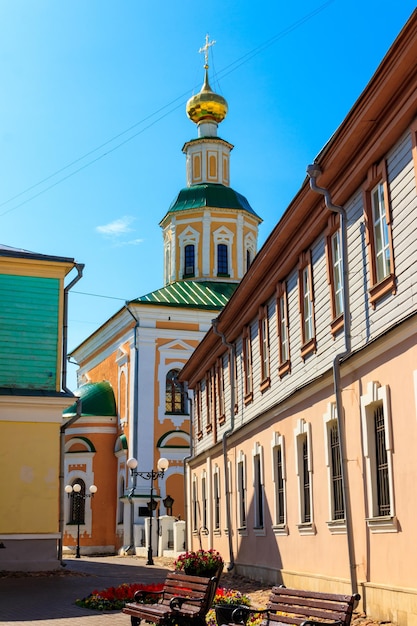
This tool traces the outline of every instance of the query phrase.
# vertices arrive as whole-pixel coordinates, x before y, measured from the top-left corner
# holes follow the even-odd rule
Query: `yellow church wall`
[[[3,468],[7,468],[7,472],[0,472],[0,491],[1,495],[0,534],[45,533],[58,533],[59,479],[59,423],[46,423],[12,422],[0,421],[0,456]]]
[[[199,323],[184,323],[175,321],[175,322],[168,321],[162,320],[164,321],[156,321],[156,328],[161,329],[184,330],[195,331],[199,331]]]

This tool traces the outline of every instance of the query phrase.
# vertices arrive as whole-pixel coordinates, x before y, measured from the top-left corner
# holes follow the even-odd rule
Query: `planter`
[[[213,608],[215,609],[216,621],[218,626],[222,626],[224,624],[236,623],[239,624],[246,624],[249,617],[249,611],[247,606],[238,604],[218,604]]]

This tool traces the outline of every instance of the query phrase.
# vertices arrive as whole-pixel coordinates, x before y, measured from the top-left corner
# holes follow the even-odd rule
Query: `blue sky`
[[[1,0],[0,13],[0,243],[42,253],[72,257],[85,264],[84,277],[71,291],[69,314],[69,350],[74,348],[129,300],[163,286],[161,221],[178,191],[185,185],[185,159],[181,146],[197,135],[195,126],[185,115],[186,100],[201,88],[204,58],[199,52],[207,33],[216,41],[210,53],[210,84],[228,101],[229,113],[218,134],[235,146],[231,156],[231,186],[244,195],[264,221],[259,230],[262,244],[305,179],[305,170],[348,113],[414,9],[415,2],[316,0],[292,2],[235,0],[204,4],[183,0],[173,3],[145,0]],[[68,385],[75,386],[74,369],[70,367]]]

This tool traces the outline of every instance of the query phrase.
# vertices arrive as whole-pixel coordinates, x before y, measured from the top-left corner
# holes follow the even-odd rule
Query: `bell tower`
[[[197,126],[197,137],[183,144],[183,151],[186,156],[186,187],[182,189],[172,203],[160,224],[163,230],[164,244],[164,285],[185,280],[227,282],[239,282],[248,268],[257,251],[258,229],[261,218],[253,211],[246,198],[230,187],[230,154],[234,146],[217,135],[219,125],[225,118],[229,109],[226,100],[211,89],[208,76],[208,50],[214,43],[207,35],[205,44],[200,50],[205,56],[203,85],[199,93],[189,99],[186,106],[187,117]]]

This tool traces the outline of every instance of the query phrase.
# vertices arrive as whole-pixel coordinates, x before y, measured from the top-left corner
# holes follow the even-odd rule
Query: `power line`
[[[132,140],[156,124],[184,104],[189,95],[196,87],[195,85],[192,90],[187,91],[128,128],[81,156],[17,194],[0,203],[0,208],[28,193],[99,151],[165,110],[170,109],[140,130],[93,159],[81,166],[14,206],[0,214],[1,217],[19,208],[107,156]],[[334,0],[329,0],[289,26],[236,60],[218,72],[215,76],[216,80],[227,76],[272,45],[277,41],[292,32],[327,8]],[[182,101],[177,106],[172,106],[179,101]]]

